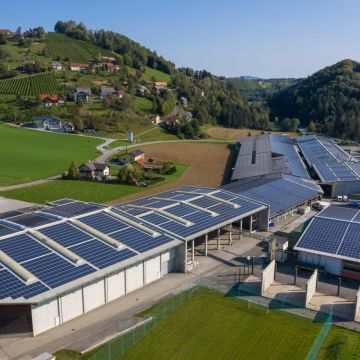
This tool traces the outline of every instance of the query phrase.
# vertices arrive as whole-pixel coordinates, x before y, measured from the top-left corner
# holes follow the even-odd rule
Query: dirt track
[[[224,175],[226,172],[227,162],[229,158],[230,152],[226,145],[218,144],[174,143],[163,143],[165,144],[150,145],[140,148],[145,151],[146,158],[152,157],[160,161],[171,161],[179,163],[189,164],[189,167],[179,180],[176,182],[144,191],[140,193],[128,196],[112,202],[113,204],[132,200],[141,197],[164,191],[184,185],[215,187],[220,186],[223,181]]]

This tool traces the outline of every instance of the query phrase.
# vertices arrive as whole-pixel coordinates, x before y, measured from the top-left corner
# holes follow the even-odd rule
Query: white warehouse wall
[[[336,275],[341,275],[342,267],[342,260],[340,259],[335,258],[306,252],[300,251],[299,254],[298,258],[301,262],[313,265],[313,266],[317,266],[322,267],[329,273]]]
[[[178,251],[176,247],[128,267],[110,274],[105,277],[86,284],[78,288],[62,294],[55,298],[37,305],[32,305],[31,312],[32,312],[33,334],[34,336],[80,316],[139,288],[160,278],[169,272],[175,271]],[[179,246],[184,249],[183,245]]]

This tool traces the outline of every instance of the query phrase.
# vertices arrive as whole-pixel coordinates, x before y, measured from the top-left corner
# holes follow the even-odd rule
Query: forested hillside
[[[274,95],[269,101],[272,118],[278,117],[280,120],[286,118],[298,118],[303,126],[307,126],[311,120],[314,122],[317,130],[323,133],[338,137],[343,137],[360,140],[360,64],[352,60],[344,60],[331,66],[325,68],[317,72],[296,84]]]

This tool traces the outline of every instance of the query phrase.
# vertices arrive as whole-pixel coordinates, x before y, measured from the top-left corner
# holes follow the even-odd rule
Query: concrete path
[[[34,206],[35,204],[23,201],[10,199],[2,197],[0,197],[0,213],[2,213],[10,211],[17,210],[25,208]]]

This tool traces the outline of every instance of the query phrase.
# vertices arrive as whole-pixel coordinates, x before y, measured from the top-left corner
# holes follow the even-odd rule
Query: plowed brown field
[[[180,163],[189,164],[188,168],[181,178],[176,182],[144,191],[140,193],[121,198],[122,199],[112,202],[117,203],[132,200],[141,197],[169,190],[184,185],[196,186],[215,187],[220,186],[227,172],[227,162],[229,158],[230,152],[225,144],[218,144],[176,143],[165,143],[161,144],[149,145],[141,148],[145,153],[147,158],[153,158],[160,161],[170,161]]]

